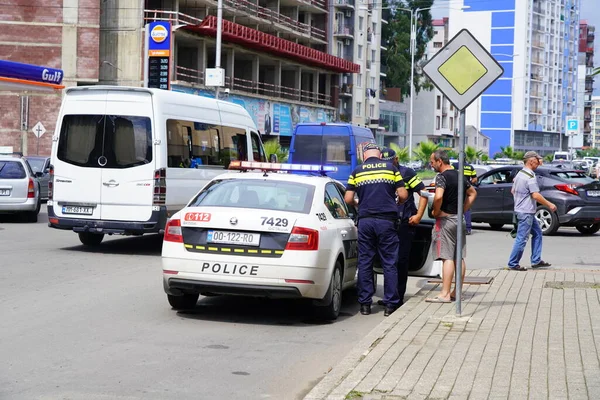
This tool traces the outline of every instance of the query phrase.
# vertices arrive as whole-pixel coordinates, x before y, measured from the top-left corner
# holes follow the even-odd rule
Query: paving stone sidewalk
[[[456,304],[427,304],[424,299],[439,293],[439,285],[427,285],[391,316],[382,320],[355,348],[343,361],[331,370],[304,400],[326,399],[600,399],[600,271],[547,269],[518,272],[502,270],[472,270],[470,276],[490,276],[495,278],[490,285],[465,285],[462,317],[456,316]]]

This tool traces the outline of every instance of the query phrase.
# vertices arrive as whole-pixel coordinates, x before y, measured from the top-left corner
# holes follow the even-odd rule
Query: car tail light
[[[556,189],[560,191],[578,196],[579,194],[576,189],[577,185],[578,187],[580,185],[568,184],[558,184],[554,186]]]
[[[319,234],[317,230],[299,227],[294,227],[291,233],[286,246],[286,250],[318,250]]]
[[[48,191],[48,200],[52,200],[53,198],[53,194],[54,174],[54,169],[53,165],[50,165],[49,168],[49,172]]]
[[[29,178],[28,189],[27,198],[35,198],[35,189],[34,182],[32,178]]]
[[[154,183],[153,202],[154,206],[166,205],[166,168],[162,168],[154,171]]]
[[[168,220],[165,228],[164,241],[170,242],[183,243],[183,238],[182,234],[181,223],[179,219],[172,219]]]

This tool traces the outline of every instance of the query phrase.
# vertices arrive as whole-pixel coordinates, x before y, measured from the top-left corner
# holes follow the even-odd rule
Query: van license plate
[[[586,192],[589,197],[600,197],[600,190],[591,190]]]
[[[0,189],[0,196],[10,196],[10,190],[8,189]]]
[[[229,244],[233,244],[251,246],[258,246],[260,242],[260,234],[248,233],[233,232],[227,231],[217,231],[209,230],[207,236],[207,242],[210,243]]]
[[[62,213],[65,214],[73,214],[92,215],[93,213],[93,207],[70,206],[69,206],[63,206],[62,209]]]

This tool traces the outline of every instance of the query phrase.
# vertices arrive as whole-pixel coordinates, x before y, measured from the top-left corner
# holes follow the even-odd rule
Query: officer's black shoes
[[[361,304],[360,311],[362,315],[370,315],[371,313],[371,305],[369,304]]]
[[[397,307],[386,307],[384,312],[384,316],[387,317],[389,316],[397,310]]]

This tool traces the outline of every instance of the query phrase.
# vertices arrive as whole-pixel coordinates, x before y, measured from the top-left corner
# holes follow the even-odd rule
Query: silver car
[[[14,213],[22,215],[27,222],[37,222],[39,212],[41,206],[39,177],[41,177],[40,173],[35,174],[31,169],[26,159],[22,157],[14,155],[0,155],[0,213]]]
[[[33,172],[36,176],[40,184],[40,196],[43,201],[48,200],[48,185],[50,178],[49,170],[50,164],[50,156],[27,156],[26,159],[30,166]]]

